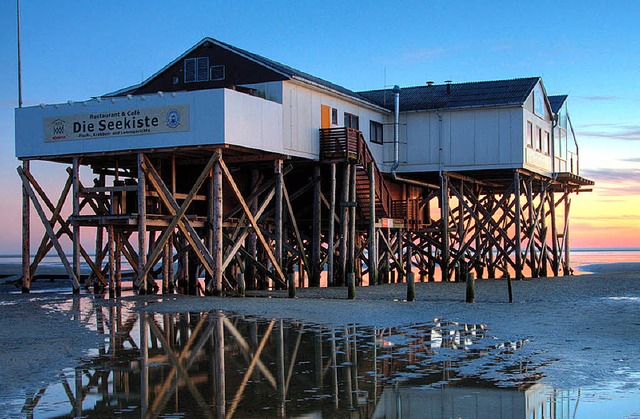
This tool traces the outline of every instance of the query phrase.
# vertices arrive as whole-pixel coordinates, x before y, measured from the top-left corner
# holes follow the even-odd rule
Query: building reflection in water
[[[415,417],[469,417],[568,418],[574,410],[575,394],[561,393],[537,382],[540,377],[536,367],[525,361],[508,362],[525,342],[495,342],[483,325],[448,322],[437,319],[431,322],[398,328],[381,328],[352,326],[330,327],[306,324],[280,319],[267,319],[236,315],[219,311],[170,314],[140,313],[106,301],[95,305],[84,316],[76,315],[78,321],[90,322],[104,339],[93,356],[73,371],[66,371],[57,384],[44,388],[24,403],[23,415],[38,417],[98,416],[147,417],[207,417],[216,418],[245,417],[363,417],[386,418]],[[497,375],[503,378],[498,387]],[[475,373],[467,374],[472,365]]]

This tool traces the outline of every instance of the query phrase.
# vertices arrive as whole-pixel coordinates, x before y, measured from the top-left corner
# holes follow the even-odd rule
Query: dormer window
[[[211,81],[215,81],[224,80],[225,78],[225,66],[223,65],[216,65],[210,67],[210,79]]]
[[[189,58],[184,60],[184,83],[200,82],[204,82],[209,81],[209,61],[208,57],[199,57],[195,58]]]

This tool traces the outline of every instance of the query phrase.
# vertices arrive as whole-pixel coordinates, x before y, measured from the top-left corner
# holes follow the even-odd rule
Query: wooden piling
[[[254,264],[250,263],[245,263],[245,277],[247,285],[249,289],[258,289],[256,274],[256,268]],[[252,231],[247,238],[246,241],[247,252],[251,258],[256,259],[257,255],[257,235]],[[258,190],[259,172],[257,169],[251,169],[251,191],[253,195]],[[257,214],[258,210],[258,198],[256,195],[248,204],[252,214]]]
[[[570,234],[570,230],[569,215],[570,211],[571,201],[570,197],[567,195],[565,200],[564,219],[565,228],[564,237],[564,275],[572,275],[573,271],[570,264],[570,240],[569,242]]]
[[[296,291],[295,274],[292,272],[287,275],[288,283],[288,294],[289,298],[295,298],[296,296]]]
[[[441,264],[442,282],[448,282],[450,279],[450,269],[449,265],[450,261],[449,225],[449,180],[447,174],[442,173],[441,178],[441,198],[440,202],[441,210],[441,241],[442,249]]]
[[[329,227],[327,243],[328,243],[328,259],[327,286],[334,286],[335,282],[334,273],[335,275],[334,263],[335,222],[336,198],[336,163],[331,161],[330,168],[330,205],[328,221],[329,219]]]
[[[237,274],[237,283],[238,295],[241,297],[245,297],[246,287],[245,278],[245,274],[241,272]]]
[[[356,262],[355,258],[356,236],[356,168],[355,164],[351,164],[350,172],[349,191],[349,231],[347,272],[355,273],[355,269]]]
[[[137,159],[138,179],[137,198],[138,226],[138,271],[143,273],[146,263],[146,250],[147,244],[146,239],[147,227],[146,204],[146,177],[142,166],[144,158],[143,152],[137,152]],[[150,286],[148,283],[147,276],[140,278],[140,292],[145,294],[151,291]]]
[[[321,240],[321,224],[322,220],[321,207],[321,175],[320,166],[316,164],[313,168],[313,182],[314,186],[313,197],[313,214],[311,260],[311,275],[309,283],[309,287],[320,287],[320,282],[321,268],[320,264]]]
[[[216,295],[222,295],[223,279],[223,234],[222,227],[223,207],[222,170],[220,161],[216,161],[213,168],[213,244],[212,248],[213,268],[213,279],[214,289],[213,293]],[[216,153],[221,153],[218,149]]]
[[[347,277],[348,299],[351,300],[355,299],[356,289],[355,279],[355,275],[354,272],[347,272],[346,277]]]
[[[349,210],[348,204],[350,193],[349,195],[350,165],[345,163],[343,173],[342,191],[341,214],[340,220],[341,224],[341,238],[339,255],[340,257],[340,272],[337,284],[336,285],[341,286],[345,285],[347,270],[347,256],[348,244],[349,224],[348,226]]]
[[[407,301],[411,302],[415,300],[415,274],[412,269],[412,247],[411,243],[407,243],[406,250],[406,272],[407,294]],[[408,231],[406,236],[410,237],[410,233]]]
[[[30,205],[29,196],[24,185],[22,188],[22,293],[30,293],[31,280],[30,263]],[[22,167],[24,172],[30,172],[30,160],[22,160]]]
[[[169,287],[171,266],[173,262],[173,257],[171,250],[171,240],[167,240],[164,246],[163,252],[162,263],[162,278],[162,294],[170,294]]]
[[[73,262],[73,270],[77,279],[82,282],[81,276],[80,253],[80,227],[75,218],[80,214],[80,201],[79,158],[75,157],[74,156],[72,166],[72,212],[72,216],[74,217],[73,228],[72,254]],[[79,287],[76,291],[74,288],[74,293],[79,293]]]
[[[468,272],[467,271],[466,284],[466,299],[465,299],[467,303],[474,303],[475,301],[475,277],[474,273]]]
[[[109,292],[109,297],[114,299],[116,288],[116,274],[115,269],[116,265],[115,261],[116,255],[115,227],[111,224],[107,227],[108,253],[108,260],[109,282],[108,286]]]
[[[281,270],[283,265],[283,219],[284,215],[283,206],[283,184],[282,159],[276,159],[274,162],[274,171],[276,180],[275,185],[275,251],[274,253],[276,262]]]
[[[515,271],[516,279],[520,281],[523,277],[522,268],[522,249],[521,216],[522,209],[520,201],[520,174],[516,169],[514,172],[514,194],[515,216],[514,222],[515,224],[515,235],[514,239],[515,245]],[[512,302],[511,294],[510,296],[510,302]]]
[[[375,222],[376,220],[376,206],[375,169],[374,162],[371,162],[368,167],[369,183],[369,211],[370,215],[369,222],[369,245],[368,249],[369,269],[369,286],[378,284],[378,265],[377,260],[378,256],[377,245],[377,238]]]

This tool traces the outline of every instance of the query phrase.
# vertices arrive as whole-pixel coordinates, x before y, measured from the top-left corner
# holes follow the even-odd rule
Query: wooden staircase
[[[376,218],[391,217],[392,205],[391,195],[385,180],[380,172],[361,131],[351,128],[329,128],[320,130],[320,152],[322,160],[342,161],[354,163],[356,170],[356,200],[360,221],[370,220],[370,184],[368,168],[372,164],[375,182],[375,204]]]

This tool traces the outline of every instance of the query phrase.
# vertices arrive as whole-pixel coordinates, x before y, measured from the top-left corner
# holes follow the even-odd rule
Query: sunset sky
[[[25,106],[88,99],[144,80],[206,36],[238,46],[354,90],[376,89],[395,84],[403,86],[423,85],[428,79],[440,83],[447,79],[457,82],[541,76],[549,94],[569,94],[569,110],[579,142],[581,176],[597,181],[593,192],[573,196],[571,247],[640,247],[640,30],[636,21],[640,13],[639,2],[538,1],[534,2],[494,1],[407,1],[399,3],[375,1],[271,2],[229,1],[61,1],[49,2],[25,0],[21,1],[22,31],[23,96]],[[0,240],[0,253],[20,252],[20,190],[14,154],[14,109],[17,105],[16,2],[7,0],[0,3]],[[52,191],[61,183],[64,168],[35,162],[34,173]]]

